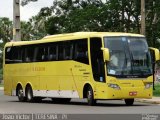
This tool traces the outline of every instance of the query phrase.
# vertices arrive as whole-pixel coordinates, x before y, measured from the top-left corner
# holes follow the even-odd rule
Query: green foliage
[[[12,41],[12,21],[8,20],[10,19],[5,17],[4,18],[0,18],[0,68],[2,68],[2,56],[3,58],[2,54],[5,43],[10,41],[11,39]]]
[[[155,90],[153,90],[153,96],[155,96],[160,97],[160,83],[156,84],[155,85]]]
[[[60,30],[61,32],[60,25],[62,21],[62,16],[61,18],[57,17],[52,17],[48,18],[49,19],[45,22],[45,26],[47,33],[53,35],[51,34],[56,34],[61,33]],[[56,24],[55,25],[55,23],[56,23]]]
[[[125,32],[140,33],[140,27],[141,13],[140,15],[141,1],[139,0],[84,0],[53,0],[53,5],[49,8],[46,7],[41,9],[41,11],[35,16],[31,18],[28,24],[29,28],[27,26],[27,30],[30,30],[30,37],[27,35],[23,34],[23,40],[34,39],[39,39],[48,34],[53,34],[70,32],[85,31],[112,31]],[[146,2],[145,0],[146,8],[146,35],[149,45],[155,47],[159,48],[160,44],[160,18],[159,20],[160,12],[160,2],[157,0],[147,0]],[[39,0],[22,0],[22,5],[26,5],[30,2],[35,2]]]
[[[3,81],[3,69],[1,67],[0,72],[0,84],[2,79]]]
[[[115,31],[134,32],[139,33],[139,27],[140,5],[138,1],[139,0],[126,1],[128,0],[112,0],[104,2],[103,2],[99,0],[63,0],[57,0],[53,2],[53,6],[51,7],[52,11],[55,16],[51,16],[51,19],[46,20],[46,27],[47,33],[52,33],[52,34],[56,33],[84,31]],[[51,32],[51,31],[54,27],[53,32]],[[56,31],[59,30],[59,32]]]
[[[9,41],[12,40],[12,21],[8,20],[10,19],[5,17],[4,18],[0,18],[0,38],[3,42],[3,44],[4,44]]]
[[[35,2],[39,0],[22,0],[21,2],[22,6],[26,5],[30,2]]]
[[[155,47],[160,48],[159,45],[160,47],[159,42],[160,44],[159,38],[160,34],[159,30],[160,32],[160,21],[159,17],[160,13],[160,4],[158,0],[149,0],[146,4],[146,35],[148,39],[148,41],[150,45],[150,46],[154,46]]]

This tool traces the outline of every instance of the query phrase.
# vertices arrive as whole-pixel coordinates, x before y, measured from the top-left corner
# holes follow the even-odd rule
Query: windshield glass
[[[134,78],[141,77],[146,77],[152,74],[151,58],[148,50],[148,46],[146,41],[144,37],[105,37],[104,40],[106,49],[107,48],[109,48],[110,52],[110,60],[107,64],[107,71],[108,75],[119,77],[136,77]]]

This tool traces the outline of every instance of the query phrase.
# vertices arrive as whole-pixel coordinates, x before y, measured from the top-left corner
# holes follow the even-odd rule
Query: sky
[[[26,21],[30,20],[28,19],[30,18],[38,13],[42,7],[52,6],[51,5],[53,4],[53,0],[38,0],[38,2],[31,2],[27,5],[22,7],[22,6],[20,7],[21,15],[21,20]],[[7,17],[11,19],[9,20],[13,20],[13,0],[0,0],[1,1],[0,4],[0,17]]]

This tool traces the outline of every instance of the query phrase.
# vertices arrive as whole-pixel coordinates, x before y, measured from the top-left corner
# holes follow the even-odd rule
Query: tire
[[[20,85],[17,90],[18,101],[19,100],[21,102],[25,102],[26,101],[26,97],[24,95],[23,89]]]
[[[96,104],[96,99],[95,101],[93,91],[91,87],[89,87],[87,93],[87,97],[88,105],[93,106]]]
[[[29,86],[27,86],[26,91],[26,96],[27,102],[34,102],[33,93],[33,91],[31,87]]]
[[[125,104],[128,106],[132,106],[134,102],[134,99],[125,99]]]
[[[55,103],[69,103],[71,99],[72,98],[52,98],[52,101]]]

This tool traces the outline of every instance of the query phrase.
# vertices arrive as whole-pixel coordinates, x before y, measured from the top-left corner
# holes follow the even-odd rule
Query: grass
[[[155,90],[153,90],[153,96],[160,97],[160,82],[159,84],[155,84]]]

